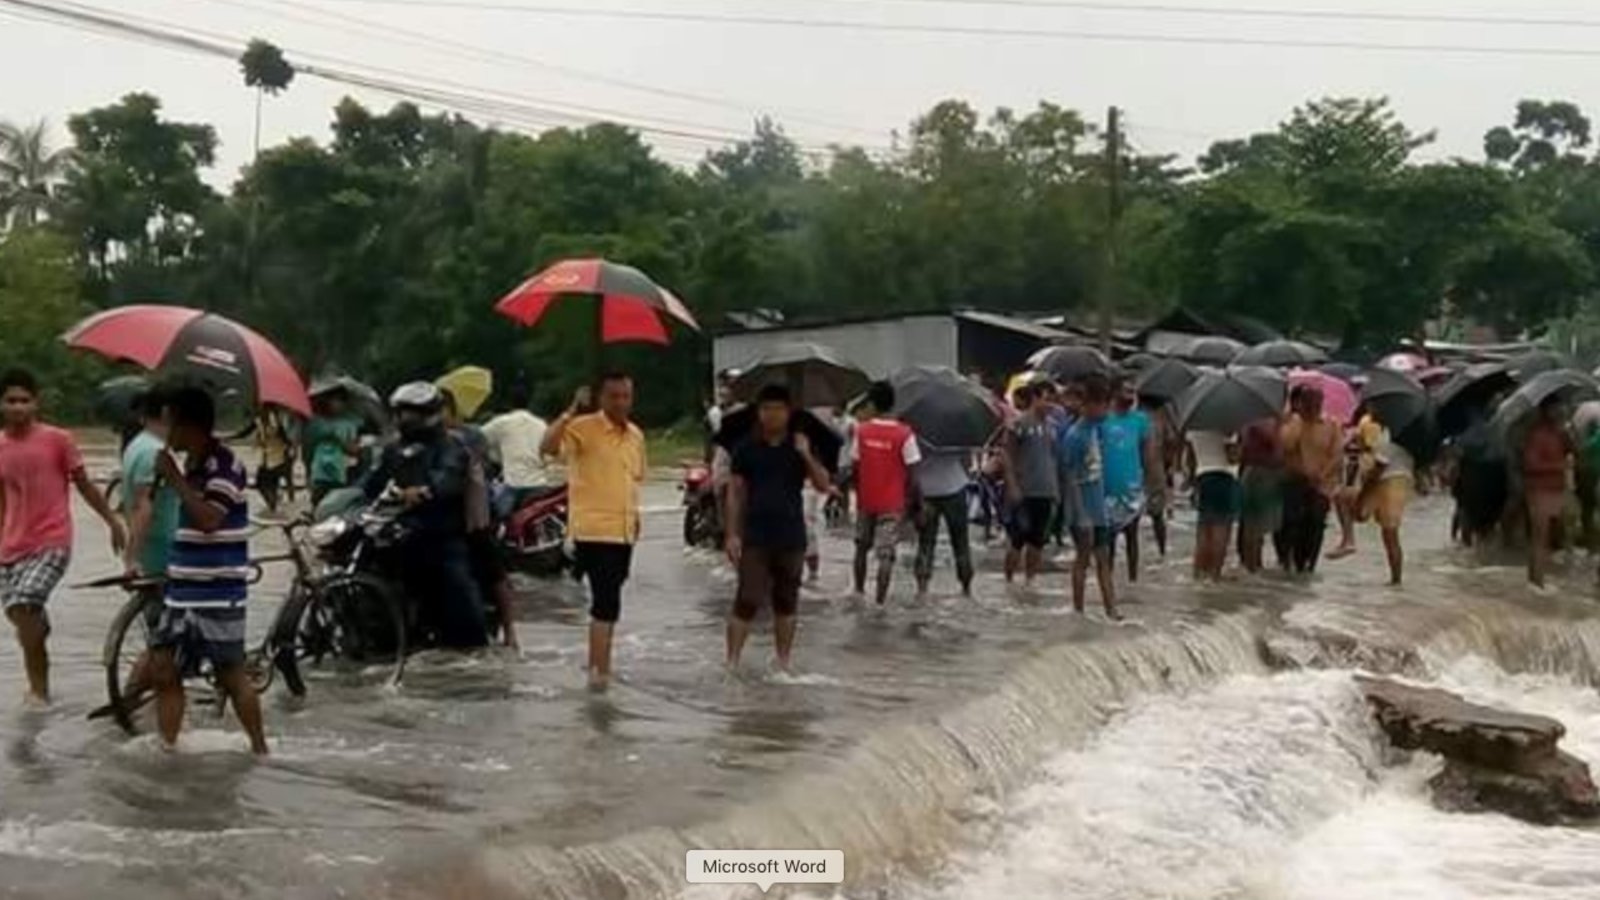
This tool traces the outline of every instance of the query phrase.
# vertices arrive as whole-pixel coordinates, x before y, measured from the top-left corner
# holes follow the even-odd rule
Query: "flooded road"
[[[303,703],[275,685],[264,703],[273,758],[255,763],[234,724],[195,708],[177,754],[84,715],[105,700],[99,649],[119,594],[63,589],[52,605],[56,706],[42,714],[21,712],[17,653],[8,640],[0,655],[0,768],[0,897],[53,898],[119,895],[156,898],[369,896],[376,889],[401,891],[487,854],[493,878],[538,896],[619,896],[681,881],[681,843],[743,839],[750,846],[810,836],[807,847],[839,835],[863,854],[980,853],[966,812],[933,829],[920,816],[1036,779],[1053,746],[1107,721],[1148,691],[1198,689],[1231,672],[1262,673],[1251,617],[1268,608],[1351,629],[1384,624],[1396,615],[1416,628],[1418,644],[1437,638],[1431,623],[1462,596],[1526,601],[1518,569],[1480,566],[1444,546],[1443,510],[1426,502],[1408,530],[1412,575],[1405,591],[1386,589],[1373,533],[1357,560],[1334,566],[1313,586],[1268,579],[1202,588],[1187,582],[1188,514],[1182,514],[1173,557],[1147,560],[1147,578],[1126,594],[1129,624],[1067,613],[1064,575],[1051,574],[1033,594],[1007,590],[999,576],[999,546],[981,550],[977,601],[960,600],[946,564],[937,571],[933,598],[913,603],[908,551],[887,610],[847,599],[849,545],[836,535],[825,540],[823,580],[803,594],[795,676],[770,673],[770,636],[763,621],[747,652],[747,671],[732,677],[722,670],[722,628],[734,581],[720,556],[682,548],[673,485],[649,485],[645,534],[627,590],[618,646],[619,681],[606,696],[592,695],[582,685],[585,592],[572,582],[525,582],[519,613],[522,653],[416,656],[401,689],[389,690],[379,675],[314,677]],[[113,571],[103,531],[82,511],[71,583]],[[284,590],[288,571],[279,569],[252,592],[251,630],[257,640]],[[894,893],[919,897],[951,881],[902,881]],[[1568,575],[1573,590],[1588,590],[1590,572],[1575,563]],[[252,550],[273,553],[277,538],[263,534]],[[1018,826],[992,810],[996,829]]]

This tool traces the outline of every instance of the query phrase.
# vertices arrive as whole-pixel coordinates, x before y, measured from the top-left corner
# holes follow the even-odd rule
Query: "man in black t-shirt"
[[[791,432],[792,398],[786,387],[769,384],[757,396],[758,432],[738,447],[732,457],[732,481],[727,502],[726,550],[738,573],[737,597],[727,627],[727,665],[736,668],[755,614],[762,605],[770,601],[774,615],[774,635],[778,667],[789,669],[806,544],[806,529],[802,493],[807,480],[820,492],[830,491],[829,475],[813,454],[805,434]]]

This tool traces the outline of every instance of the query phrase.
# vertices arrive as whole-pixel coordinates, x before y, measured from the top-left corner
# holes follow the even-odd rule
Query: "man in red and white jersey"
[[[863,410],[866,418],[857,425],[852,448],[858,502],[854,567],[854,587],[858,596],[864,592],[870,550],[879,558],[876,582],[876,602],[881,605],[886,601],[893,574],[895,555],[901,527],[914,490],[910,476],[911,468],[921,461],[919,445],[912,428],[889,416],[895,402],[894,390],[888,382],[878,381],[869,388]]]

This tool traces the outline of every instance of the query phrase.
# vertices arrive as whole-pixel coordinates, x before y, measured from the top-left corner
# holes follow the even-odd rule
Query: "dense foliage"
[[[237,317],[273,337],[310,371],[336,367],[385,385],[471,362],[493,367],[503,379],[525,379],[548,408],[596,365],[589,317],[577,308],[530,332],[492,314],[491,303],[531,271],[563,255],[598,254],[639,266],[677,291],[711,328],[729,311],[764,307],[796,316],[968,307],[1048,313],[1084,311],[1107,289],[1122,316],[1152,313],[1173,305],[1253,315],[1287,330],[1366,346],[1420,331],[1426,321],[1473,319],[1512,334],[1558,326],[1564,338],[1583,345],[1599,319],[1592,293],[1600,260],[1600,164],[1590,151],[1591,123],[1572,103],[1523,102],[1510,124],[1487,131],[1482,161],[1418,162],[1431,137],[1400,122],[1384,100],[1326,99],[1296,108],[1276,131],[1218,143],[1191,167],[1132,148],[1120,158],[1121,213],[1110,226],[1106,135],[1075,111],[1046,103],[1025,114],[1001,109],[986,118],[964,102],[942,102],[913,123],[892,159],[840,147],[824,165],[804,156],[774,123],[760,121],[748,142],[709,154],[693,173],[661,162],[635,131],[609,123],[527,137],[400,105],[381,113],[344,100],[325,144],[302,138],[264,149],[224,196],[207,184],[217,139],[209,125],[167,120],[156,97],[136,94],[70,118],[71,151],[54,154],[25,130],[0,128],[0,221],[11,226],[0,247],[0,315],[10,355],[71,386],[87,376],[49,338],[85,310],[139,300],[203,305]],[[661,423],[693,410],[707,380],[705,339],[684,336],[671,348],[613,348],[606,359],[641,375],[643,417]],[[288,85],[281,58],[264,46],[244,63],[247,84],[270,92]]]

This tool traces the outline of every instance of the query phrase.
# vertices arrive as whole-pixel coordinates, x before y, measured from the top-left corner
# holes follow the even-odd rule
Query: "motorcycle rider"
[[[401,553],[402,579],[421,601],[421,619],[441,646],[461,649],[482,647],[488,644],[488,632],[480,591],[473,572],[467,537],[466,502],[471,464],[470,452],[445,428],[443,393],[427,381],[404,384],[391,395],[390,404],[400,438],[384,448],[379,462],[363,484],[368,500],[376,500],[390,490],[396,491],[418,552]]]

